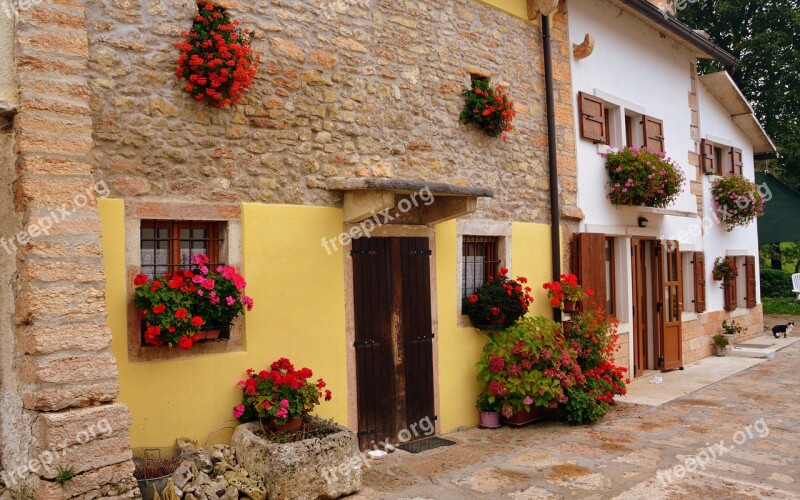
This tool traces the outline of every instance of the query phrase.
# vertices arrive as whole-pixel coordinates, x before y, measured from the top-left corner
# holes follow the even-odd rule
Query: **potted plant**
[[[551,320],[540,316],[523,318],[511,327],[490,337],[477,364],[478,378],[488,395],[487,399],[489,403],[500,405],[503,421],[512,425],[520,425],[548,416],[548,409],[554,409],[561,403],[566,402],[565,388],[576,384],[580,368],[556,324]]]
[[[491,278],[468,297],[464,305],[464,311],[470,318],[475,327],[482,330],[496,330],[506,328],[525,315],[534,298],[530,295],[531,288],[525,285],[528,280],[524,277],[517,277],[516,281],[507,277],[508,268],[501,268],[496,278]]]
[[[737,335],[742,333],[746,330],[734,320],[729,323],[725,320],[723,320],[722,325],[723,330],[722,335],[727,339],[729,344],[733,344]]]
[[[721,257],[717,257],[714,262],[712,273],[713,280],[722,281],[721,288],[724,288],[725,283],[735,280],[738,276],[738,272],[733,259],[730,259]]]
[[[498,401],[492,402],[489,401],[489,396],[486,392],[482,392],[478,395],[476,407],[480,412],[480,423],[481,427],[494,429],[500,427],[500,415]]]
[[[644,206],[662,208],[666,207],[673,203],[681,193],[685,178],[682,169],[671,159],[662,152],[656,153],[634,145],[605,154],[606,168],[609,177],[608,186],[611,190],[607,196],[614,205]]]
[[[582,286],[578,284],[577,276],[573,274],[566,275],[562,274],[559,281],[548,282],[543,284],[543,289],[548,290],[548,294],[552,306],[563,310],[566,312],[574,312],[578,310],[578,303],[590,296],[595,295],[591,289],[584,290]]]
[[[252,369],[247,370],[247,378],[238,382],[243,394],[242,402],[233,409],[233,416],[243,423],[259,420],[263,426],[265,422],[274,430],[286,432],[302,427],[304,416],[320,403],[322,397],[326,401],[331,400],[331,390],[325,389],[326,383],[322,378],[312,383],[313,372],[307,368],[296,369],[288,358],[280,358],[271,364],[269,370],[263,370],[257,373]]]
[[[726,336],[721,334],[718,334],[713,337],[713,341],[715,346],[715,352],[716,356],[724,357],[730,345],[730,341]]]
[[[203,253],[193,257],[195,267],[191,270],[180,270],[150,279],[141,273],[134,278],[134,301],[144,322],[143,338],[145,343],[155,346],[178,346],[188,351],[193,344],[203,339],[218,337],[222,329],[228,328],[234,319],[253,307],[253,300],[243,293],[246,283],[233,266],[218,266],[215,271],[208,268],[209,260]]]
[[[514,129],[512,122],[515,116],[512,102],[501,85],[492,88],[490,78],[472,78],[471,88],[464,88],[462,92],[465,98],[465,103],[459,117],[462,122],[475,124],[491,137],[501,136],[503,140],[507,140],[505,133]]]
[[[717,213],[721,222],[727,223],[727,231],[731,231],[738,226],[746,226],[763,214],[763,199],[756,184],[748,179],[741,176],[730,175],[715,180],[712,185],[712,194]]]
[[[255,77],[260,58],[252,49],[249,30],[239,29],[239,22],[232,20],[224,8],[210,4],[200,4],[191,31],[180,33],[184,40],[174,45],[180,52],[177,63],[176,74],[177,78],[187,80],[181,87],[197,101],[207,100],[213,107],[223,107],[237,104]]]

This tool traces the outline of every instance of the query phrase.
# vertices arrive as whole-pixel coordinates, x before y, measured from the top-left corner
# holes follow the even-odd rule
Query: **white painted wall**
[[[689,180],[696,180],[696,168],[688,163],[689,152],[698,152],[699,146],[691,138],[691,110],[689,106],[689,94],[691,90],[691,66],[695,59],[688,49],[662,36],[656,31],[611,5],[605,0],[569,0],[569,34],[571,43],[581,43],[588,32],[596,38],[594,52],[588,58],[572,61],[578,173],[578,203],[585,216],[580,230],[620,236],[618,247],[629,248],[629,236],[647,236],[680,241],[682,251],[704,251],[706,255],[707,311],[723,310],[723,294],[711,277],[714,258],[733,252],[758,256],[756,224],[727,233],[726,227],[707,222],[714,226],[704,230],[701,218],[646,214],[617,210],[606,198],[607,176],[601,153],[605,148],[580,137],[577,95],[579,91],[597,95],[608,101],[619,97],[621,105],[641,109],[647,114],[664,121],[665,151],[683,168],[686,179],[682,195],[670,208],[697,213],[697,198],[691,194]],[[698,81],[700,127],[701,137],[712,136],[730,138],[731,143],[743,151],[744,175],[753,180],[754,170],[751,145],[723,108]],[[629,289],[618,293],[618,299],[629,299],[618,306],[617,314],[623,322],[629,320],[631,304]],[[702,179],[704,214],[711,214],[710,191],[710,178],[704,175]],[[618,273],[625,273],[618,282],[630,280],[630,259],[618,260]],[[647,229],[638,228],[637,220],[640,214],[649,220]],[[694,315],[688,313],[685,321]]]

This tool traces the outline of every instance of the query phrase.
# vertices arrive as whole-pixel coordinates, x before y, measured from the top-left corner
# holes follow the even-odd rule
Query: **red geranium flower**
[[[196,327],[200,327],[204,324],[204,320],[201,317],[197,316],[193,316],[191,320],[192,325]]]
[[[189,350],[191,347],[193,343],[191,337],[185,336],[180,338],[178,342],[179,347],[184,350]]]
[[[163,304],[158,304],[152,308],[153,313],[159,315],[157,314],[161,314],[166,310],[166,306]]]
[[[148,279],[147,275],[143,274],[138,274],[135,278],[133,283],[137,286],[141,285],[147,282],[149,280]]]
[[[179,319],[183,319],[187,318],[188,312],[185,308],[180,308],[176,310],[175,314],[175,318]]]

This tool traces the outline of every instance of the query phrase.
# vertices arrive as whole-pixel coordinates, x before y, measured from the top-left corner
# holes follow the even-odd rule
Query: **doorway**
[[[681,328],[682,298],[682,278],[680,252],[678,242],[641,238],[634,238],[631,242],[632,282],[633,302],[632,314],[634,378],[646,375],[648,371],[659,370],[666,371],[682,367],[682,335]]]
[[[432,427],[436,417],[434,413],[433,327],[431,301],[431,264],[432,254],[427,237],[372,237],[353,240],[351,253],[353,265],[353,302],[357,399],[357,419],[359,443],[363,450],[381,442],[396,443],[401,430],[413,431],[418,427]],[[419,437],[419,432],[408,432],[412,437]]]

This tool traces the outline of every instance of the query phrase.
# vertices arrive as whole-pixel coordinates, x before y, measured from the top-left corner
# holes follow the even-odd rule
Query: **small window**
[[[499,238],[495,236],[465,236],[463,237],[462,256],[463,260],[462,269],[462,282],[463,298],[467,297],[483,284],[487,282],[490,277],[496,276],[499,270],[501,260],[499,256]]]
[[[154,276],[163,275],[181,269],[190,269],[192,265],[192,260],[195,255],[206,254],[213,265],[221,264],[220,249],[222,242],[223,222],[194,221],[142,220],[140,228],[140,272],[147,275],[151,280]]]
[[[714,146],[714,172],[718,175],[726,176],[731,170],[730,159],[730,148],[725,146]]]
[[[615,306],[616,290],[615,282],[616,280],[614,237],[605,237],[605,278],[606,282],[605,286],[606,290],[606,311],[611,315],[616,315],[616,310]]]

